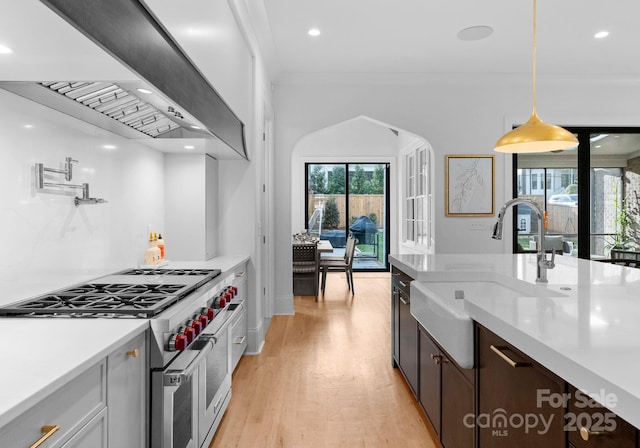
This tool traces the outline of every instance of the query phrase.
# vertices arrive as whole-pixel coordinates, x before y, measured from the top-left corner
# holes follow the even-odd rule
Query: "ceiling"
[[[256,26],[267,54],[273,54],[272,73],[513,73],[522,74],[531,73],[533,6],[532,0],[324,0],[244,0],[247,5],[259,3],[264,10],[252,15],[268,23]],[[636,0],[617,0],[613,2],[590,0],[539,0],[537,6],[538,74],[631,77],[640,77],[640,58],[636,57],[640,34],[637,19],[640,15],[640,3]],[[458,31],[473,26],[490,26],[494,31],[489,37],[478,41],[464,41],[457,38]],[[317,27],[322,34],[315,38],[306,34],[310,27]],[[610,35],[603,39],[595,39],[593,34],[602,30],[610,31]]]
[[[291,73],[394,73],[488,73],[527,74],[531,73],[533,0],[323,0],[230,0],[247,8],[270,72],[276,83],[281,75]],[[613,3],[593,0],[538,0],[538,75],[569,75],[640,79],[640,58],[636,57],[640,34],[637,19],[640,15],[640,3],[636,0],[617,0]],[[47,79],[86,78],[94,75],[98,66],[103,79],[132,78],[131,74],[101,50],[63,22],[37,0],[24,0],[5,4],[0,19],[0,44],[10,45],[16,51],[10,58],[0,57],[0,71],[5,79],[42,79],[42,67],[47,66]],[[489,37],[476,41],[463,41],[456,37],[461,29],[479,25],[492,27],[494,31]],[[190,15],[195,23],[202,22],[198,8],[205,8],[203,0],[189,0],[188,6],[178,10],[185,21]],[[605,39],[595,39],[594,34],[603,29],[611,33]],[[306,33],[310,27],[319,28],[321,35],[313,38]],[[163,5],[167,0],[145,0],[152,6]]]

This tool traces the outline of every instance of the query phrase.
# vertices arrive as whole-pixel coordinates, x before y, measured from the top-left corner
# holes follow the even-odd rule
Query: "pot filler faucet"
[[[504,216],[508,207],[521,204],[529,206],[536,214],[538,219],[539,239],[537,254],[537,272],[536,283],[548,283],[547,276],[547,269],[553,269],[555,266],[555,252],[552,250],[551,260],[547,260],[546,256],[545,247],[546,219],[545,214],[533,200],[522,198],[515,198],[505,203],[498,213],[498,219],[493,229],[492,238],[498,240],[502,239]]]

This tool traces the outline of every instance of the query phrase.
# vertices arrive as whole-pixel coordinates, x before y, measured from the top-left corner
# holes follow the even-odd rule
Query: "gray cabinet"
[[[147,396],[148,388],[146,334],[142,334],[124,344],[107,357],[107,387],[108,393],[107,397],[109,446],[120,448],[137,448],[147,446]]]
[[[108,448],[107,427],[107,413],[106,409],[104,409],[90,421],[67,442],[61,448]]]
[[[146,350],[146,332],[140,334],[54,390],[33,406],[0,429],[0,447],[30,447],[40,439],[45,439],[41,446],[55,448],[139,448],[148,446],[146,438],[147,402],[148,392]]]
[[[41,438],[46,439],[49,447],[61,447],[75,437],[93,418],[106,409],[106,362],[102,360],[77,376],[47,396],[41,401],[35,404],[28,410],[0,429],[0,447],[29,447]]]

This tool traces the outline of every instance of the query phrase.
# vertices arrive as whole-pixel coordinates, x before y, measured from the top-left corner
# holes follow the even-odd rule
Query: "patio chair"
[[[345,272],[348,286],[352,294],[355,294],[353,279],[353,272],[352,268],[356,241],[353,237],[349,236],[346,243],[346,247],[344,257],[322,257],[320,260],[320,270],[322,274],[322,282],[321,286],[322,292],[324,295],[326,283],[326,277],[328,272]]]
[[[317,243],[292,243],[292,260],[293,292],[294,295],[315,295],[317,301],[319,280]]]

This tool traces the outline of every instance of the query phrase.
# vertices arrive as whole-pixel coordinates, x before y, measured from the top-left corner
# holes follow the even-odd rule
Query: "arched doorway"
[[[362,243],[357,246],[361,255],[353,267],[362,270],[388,270],[387,254],[403,252],[407,242],[407,219],[416,222],[416,211],[407,209],[407,179],[417,180],[416,174],[408,175],[405,158],[407,151],[414,151],[417,147],[425,148],[430,161],[433,157],[431,147],[424,139],[406,131],[365,116],[360,116],[308,134],[299,140],[292,151],[292,229],[294,233],[306,230],[320,233],[323,239],[333,238],[332,243],[339,249],[344,238],[351,232],[358,232]],[[422,189],[425,195],[433,189],[432,164],[424,162],[421,180],[429,187]],[[332,204],[332,222],[326,223],[326,209],[328,201],[334,202],[338,210],[337,217]],[[427,216],[432,214],[432,203],[426,198],[419,212]],[[354,227],[356,221],[364,221],[367,226],[375,225],[375,231],[368,231]],[[420,229],[429,225],[433,236],[432,219],[420,220]],[[323,221],[313,214],[317,207],[323,207]],[[415,241],[409,241],[409,246],[415,246]],[[415,199],[412,203],[417,207]]]

